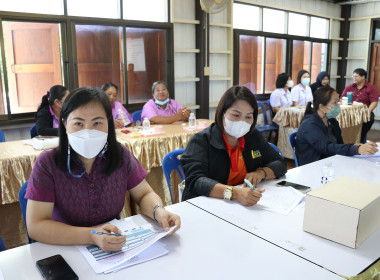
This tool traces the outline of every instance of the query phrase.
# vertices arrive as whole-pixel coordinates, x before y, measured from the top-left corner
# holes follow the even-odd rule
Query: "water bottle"
[[[196,118],[194,114],[195,113],[191,113],[189,119],[188,118],[189,125],[189,129],[196,129]]]
[[[321,171],[321,183],[324,184],[325,184],[333,180],[334,174],[334,169],[332,165],[332,162],[326,162]]]
[[[150,129],[150,122],[148,118],[144,118],[143,123],[143,131],[149,131]]]
[[[121,117],[124,123],[124,126],[128,125],[130,122],[129,118],[128,117],[122,109],[120,109],[122,108],[118,109],[118,117]]]

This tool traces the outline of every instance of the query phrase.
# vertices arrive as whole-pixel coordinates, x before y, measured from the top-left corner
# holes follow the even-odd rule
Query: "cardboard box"
[[[303,230],[350,247],[356,248],[380,226],[380,184],[371,183],[366,181],[343,176],[334,180],[307,194],[304,216]]]

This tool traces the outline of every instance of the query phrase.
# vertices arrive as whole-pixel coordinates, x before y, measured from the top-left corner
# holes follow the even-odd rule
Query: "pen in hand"
[[[103,232],[92,231],[89,233],[93,234],[104,235],[106,235],[116,236],[119,237],[124,235],[113,233],[109,233]]]
[[[244,179],[244,181],[247,185],[249,187],[253,190],[255,191],[256,190],[248,179]]]

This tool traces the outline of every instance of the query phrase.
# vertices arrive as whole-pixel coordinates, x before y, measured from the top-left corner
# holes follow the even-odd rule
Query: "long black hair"
[[[61,85],[56,85],[52,87],[51,87],[47,94],[42,97],[42,101],[37,110],[37,112],[41,109],[48,105],[53,106],[55,100],[58,99],[60,102],[64,96],[67,90],[67,88]]]
[[[251,126],[249,133],[251,133],[254,129],[257,121],[258,113],[258,108],[257,101],[254,95],[247,87],[238,85],[230,88],[224,93],[219,102],[216,110],[215,117],[215,122],[223,132],[224,129],[223,122],[224,115],[228,108],[230,108],[235,102],[239,100],[243,100],[247,102],[253,109],[253,118],[254,120]]]
[[[100,89],[89,87],[84,87],[72,91],[67,97],[64,102],[60,113],[58,133],[59,137],[59,146],[56,154],[55,161],[58,167],[64,170],[67,170],[67,161],[68,139],[64,123],[66,123],[67,119],[71,112],[90,103],[94,103],[100,105],[105,111],[108,123],[108,135],[107,140],[108,144],[108,148],[105,153],[106,161],[106,165],[103,171],[107,176],[122,166],[123,154],[123,149],[120,143],[116,142],[116,136],[110,101],[106,94]],[[71,166],[78,166],[77,162],[71,158]],[[77,156],[76,152],[71,148],[71,155],[75,157]]]
[[[318,88],[315,92],[313,96],[313,104],[312,102],[308,102],[305,112],[305,116],[311,114],[315,112],[317,112],[318,109],[320,104],[324,105],[325,106],[329,103],[332,97],[332,94],[337,91],[333,88],[329,86],[325,86]]]

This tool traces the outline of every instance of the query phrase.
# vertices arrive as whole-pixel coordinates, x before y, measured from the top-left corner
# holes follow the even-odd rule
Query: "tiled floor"
[[[27,238],[26,231],[20,208],[19,203],[0,205],[0,235],[3,238],[6,248],[12,248],[26,244],[28,243]],[[371,130],[368,134],[366,139],[377,142],[380,142],[380,131]],[[293,160],[287,160],[287,164],[288,170],[295,167]]]

